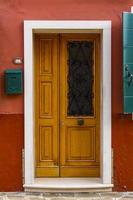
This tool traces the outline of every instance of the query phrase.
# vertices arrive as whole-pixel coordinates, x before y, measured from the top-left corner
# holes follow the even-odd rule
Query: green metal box
[[[22,70],[20,69],[8,69],[6,70],[5,71],[5,90],[6,94],[22,94],[23,90],[22,77]]]

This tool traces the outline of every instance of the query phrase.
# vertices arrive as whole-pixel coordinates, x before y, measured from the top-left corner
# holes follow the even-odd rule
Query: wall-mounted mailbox
[[[6,94],[22,94],[23,90],[22,77],[22,70],[20,69],[8,69],[6,70],[5,71],[5,90]]]

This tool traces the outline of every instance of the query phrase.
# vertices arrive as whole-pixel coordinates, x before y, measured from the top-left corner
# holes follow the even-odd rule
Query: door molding
[[[24,144],[25,147],[24,174],[25,181],[24,186],[25,188],[29,186],[34,186],[35,180],[34,169],[35,165],[34,156],[35,152],[34,147],[34,72],[33,65],[34,67],[33,56],[33,34],[37,32],[38,33],[100,33],[101,35],[101,76],[101,120],[100,151],[100,155],[101,163],[100,161],[101,171],[101,176],[100,183],[104,185],[104,184],[112,186],[111,183],[111,122],[111,21],[91,21],[87,20],[85,21],[79,20],[74,21],[60,20],[50,21],[52,20],[46,21],[30,21],[26,20],[24,23],[24,84],[24,89],[25,87],[24,96],[24,113],[25,117],[24,124],[24,135],[25,139]]]

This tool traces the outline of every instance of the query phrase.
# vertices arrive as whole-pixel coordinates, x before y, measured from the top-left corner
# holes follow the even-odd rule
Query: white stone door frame
[[[101,173],[101,182],[99,182],[103,185],[111,185],[111,21],[92,21],[88,20],[84,21],[80,20],[72,21],[55,20],[55,21],[50,20],[48,21],[43,20],[41,21],[29,21],[25,20],[24,23],[24,117],[25,115],[24,126],[25,129],[24,134],[25,157],[24,178],[25,180],[24,187],[30,187],[34,186],[35,182],[35,175],[34,171],[35,167],[34,154],[35,150],[34,149],[34,74],[33,51],[33,35],[35,32],[54,33],[81,33],[85,32],[88,33],[95,33],[97,32],[101,34],[101,126],[100,147],[101,163],[100,161]]]

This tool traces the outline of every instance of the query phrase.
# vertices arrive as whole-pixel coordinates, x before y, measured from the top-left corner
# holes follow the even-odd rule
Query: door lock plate
[[[81,126],[84,125],[84,119],[77,119],[77,125]]]

